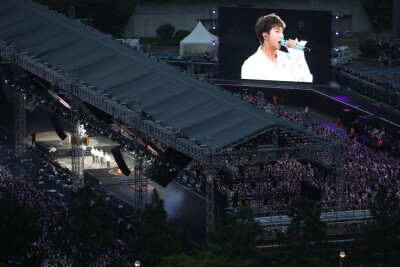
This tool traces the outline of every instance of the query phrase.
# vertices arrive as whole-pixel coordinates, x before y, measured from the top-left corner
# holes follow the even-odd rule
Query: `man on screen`
[[[280,51],[281,46],[281,42],[284,38],[283,32],[286,25],[280,17],[273,13],[259,18],[256,23],[255,28],[256,34],[261,44],[256,53],[249,57],[242,66],[241,75],[241,79],[268,80],[303,82],[312,82],[313,77],[309,70],[307,63],[304,56],[304,51],[292,49],[298,44],[305,46],[305,41],[300,43],[296,40],[289,39],[285,46],[288,51],[288,53]]]

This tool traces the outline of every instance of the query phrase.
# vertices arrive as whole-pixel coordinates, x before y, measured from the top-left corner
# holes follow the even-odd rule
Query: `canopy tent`
[[[218,56],[218,37],[210,33],[203,25],[200,20],[197,25],[193,31],[186,37],[180,42],[180,56],[198,56],[202,57],[207,52],[210,57]]]

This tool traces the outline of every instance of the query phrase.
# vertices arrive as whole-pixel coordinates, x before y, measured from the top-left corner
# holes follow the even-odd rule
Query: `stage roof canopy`
[[[45,62],[66,72],[76,69],[79,81],[92,85],[133,108],[135,101],[140,100],[142,104],[142,110],[158,121],[181,132],[189,138],[194,139],[201,144],[206,144],[208,135],[214,139],[214,148],[219,149],[235,142],[269,126],[277,124],[304,131],[302,127],[289,121],[267,113],[205,81],[198,80],[191,76],[181,72],[176,68],[163,62],[158,61],[143,53],[135,51],[113,39],[108,35],[92,29],[67,17],[29,0],[0,0],[0,38],[10,44],[17,43],[20,50],[38,58]]]

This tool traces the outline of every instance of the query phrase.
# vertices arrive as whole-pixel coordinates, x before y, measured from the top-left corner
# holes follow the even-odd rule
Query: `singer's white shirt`
[[[313,77],[309,70],[303,51],[290,48],[288,49],[289,53],[284,52],[277,50],[277,59],[276,66],[263,52],[260,46],[255,54],[254,54],[247,59],[242,66],[241,73],[241,79],[268,80],[282,81],[303,82],[313,82]]]

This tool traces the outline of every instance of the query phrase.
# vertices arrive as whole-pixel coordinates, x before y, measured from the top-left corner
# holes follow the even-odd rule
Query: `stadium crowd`
[[[9,146],[7,138],[3,138],[0,142],[0,192],[8,192],[17,199],[20,203],[33,209],[38,218],[38,224],[41,229],[41,234],[38,240],[32,244],[31,253],[27,256],[28,258],[38,254],[42,255],[44,259],[42,266],[74,266],[74,259],[79,258],[80,250],[72,245],[67,250],[58,248],[54,241],[56,238],[63,237],[64,225],[59,222],[71,221],[68,215],[68,209],[66,203],[59,200],[53,195],[48,195],[40,188],[43,182],[52,183],[59,186],[57,191],[61,192],[64,187],[66,195],[72,187],[72,183],[69,179],[70,175],[69,171],[61,167],[44,155],[40,155],[39,151],[28,151],[22,160],[15,158],[11,145]],[[117,261],[125,263],[128,266],[133,266],[133,262],[130,262],[131,252],[120,240],[116,239],[112,246],[103,249],[100,257],[92,260],[89,264],[91,266],[105,266]],[[10,265],[17,265],[22,263],[21,259],[14,259],[6,263]],[[125,230],[128,224],[119,217],[118,222]]]
[[[321,189],[322,195],[322,202],[326,211],[334,207],[338,197],[336,190],[335,173],[313,163],[291,159],[289,160],[279,160],[275,163],[265,163],[258,165],[243,165],[238,177],[230,180],[224,179],[221,174],[218,179],[222,181],[219,187],[229,197],[231,207],[238,205],[241,200],[254,207],[262,207],[262,212],[284,210],[285,205],[289,203],[292,198],[300,196],[300,182],[304,181]],[[400,199],[400,179],[399,140],[385,140],[391,144],[390,150],[375,150],[360,142],[354,136],[346,134],[346,131],[335,131],[325,126],[310,121],[306,115],[299,112],[294,113],[288,111],[281,106],[277,106],[265,100],[262,105],[267,111],[271,111],[280,116],[296,122],[309,129],[321,135],[345,144],[346,150],[342,168],[344,207],[350,209],[360,209],[367,208],[370,200],[374,198],[380,185],[385,185],[388,189],[388,193],[394,192]],[[247,93],[236,95],[256,105],[258,101],[256,96]],[[245,145],[234,149],[246,149]]]

